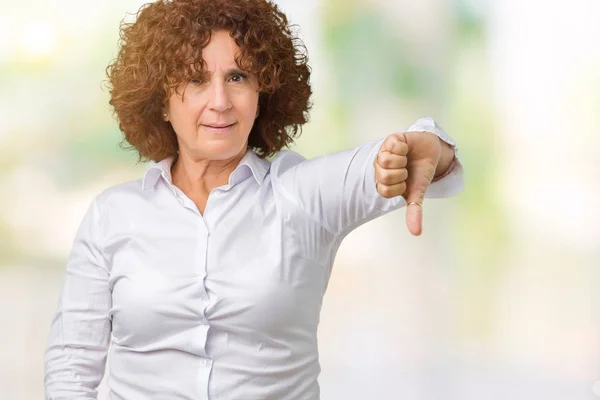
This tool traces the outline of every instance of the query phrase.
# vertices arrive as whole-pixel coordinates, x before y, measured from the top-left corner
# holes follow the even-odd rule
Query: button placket
[[[206,266],[209,241],[210,234],[204,219],[201,215],[198,215],[198,228],[195,259],[195,265],[197,277],[200,281],[198,297],[202,305],[201,310],[201,314],[199,324],[206,326],[206,330],[203,335],[199,336],[197,339],[203,341],[202,345],[204,350],[204,356],[201,360],[201,367],[198,372],[198,382],[199,388],[204,398],[209,399],[209,381],[213,363],[211,359],[207,358],[208,334],[210,330],[210,326],[205,313],[209,303],[209,299],[206,289],[205,282],[207,270]]]
[[[204,358],[201,362],[201,367],[198,374],[198,378],[200,390],[203,396],[201,398],[209,399],[209,382],[210,376],[212,369],[213,363],[211,359]]]

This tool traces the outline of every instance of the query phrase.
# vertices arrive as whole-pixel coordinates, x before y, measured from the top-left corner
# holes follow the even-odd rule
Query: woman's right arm
[[[293,152],[283,151],[273,160],[271,171],[277,178],[279,190],[290,202],[294,203],[316,222],[320,223],[327,231],[336,236],[343,236],[364,223],[400,207],[405,206],[406,202],[402,196],[385,198],[378,193],[376,187],[374,161],[386,137],[377,141],[365,144],[352,149],[329,154],[307,160]],[[425,198],[441,198],[453,196],[463,189],[463,168],[457,158],[455,165],[444,178],[430,184],[425,194]],[[425,131],[433,133],[446,142],[451,141],[447,134],[430,118],[421,118],[406,131]]]
[[[45,400],[61,400],[72,399],[85,400],[97,398],[97,388],[101,381],[104,373],[111,332],[111,322],[109,318],[109,311],[112,303],[108,280],[109,276],[106,260],[102,251],[99,233],[101,218],[96,200],[94,200],[87,212],[78,230],[67,262],[66,273],[57,311],[53,319],[45,355]]]

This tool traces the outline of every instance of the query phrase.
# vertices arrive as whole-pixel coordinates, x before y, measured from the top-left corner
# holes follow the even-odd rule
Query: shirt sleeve
[[[417,131],[430,132],[435,134],[442,140],[450,145],[454,150],[455,158],[455,162],[450,171],[441,179],[430,184],[425,194],[425,198],[444,198],[453,196],[460,192],[464,187],[464,178],[463,167],[458,158],[458,148],[455,141],[450,137],[436,121],[429,117],[425,117],[418,120],[405,131]]]
[[[100,213],[95,199],[87,212],[78,230],[67,262],[66,273],[57,311],[52,322],[45,355],[45,400],[61,400],[72,399],[85,400],[97,398],[97,389],[104,375],[111,328],[109,313],[112,301],[109,288],[107,263],[103,255],[99,241]]]
[[[278,179],[285,196],[313,218],[321,223],[324,228],[336,235],[344,235],[366,222],[406,205],[404,198],[400,196],[389,199],[383,197],[376,191],[374,173],[374,159],[385,139],[385,137],[375,142],[364,144],[353,149],[326,155],[309,160],[295,161],[293,166],[281,168],[283,172]],[[426,198],[440,198],[453,196],[463,189],[463,169],[457,158],[452,171],[444,177],[430,185],[425,195]],[[433,132],[456,149],[455,143],[451,139],[431,118],[421,118],[406,131],[419,130]],[[282,165],[286,163],[285,159],[281,161]]]

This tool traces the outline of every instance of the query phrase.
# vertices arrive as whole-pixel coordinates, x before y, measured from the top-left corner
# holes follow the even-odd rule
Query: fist
[[[402,134],[390,134],[385,140],[381,146],[374,162],[376,189],[379,194],[386,198],[392,198],[398,196],[403,195],[407,187],[408,170],[407,169],[408,160],[407,156],[408,152],[408,145]]]
[[[379,152],[374,162],[375,172],[375,183],[377,191],[381,196],[388,198],[403,196],[407,203],[407,215],[406,220],[409,231],[416,236],[420,235],[422,230],[422,203],[427,189],[434,177],[442,152],[441,140],[431,132],[416,132],[395,133],[388,136],[380,147]],[[452,152],[449,146],[447,151]]]

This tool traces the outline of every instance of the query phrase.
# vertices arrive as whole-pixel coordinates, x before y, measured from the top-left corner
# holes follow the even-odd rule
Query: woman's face
[[[169,96],[167,118],[171,122],[178,139],[180,152],[184,152],[192,158],[224,160],[237,156],[246,150],[248,137],[257,115],[259,93],[256,78],[240,70],[234,59],[239,49],[227,30],[220,30],[212,33],[210,42],[203,50],[203,59],[206,64],[206,81],[193,81],[183,84]]]

